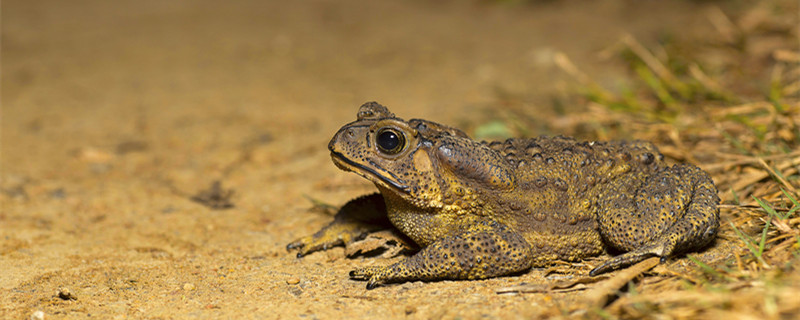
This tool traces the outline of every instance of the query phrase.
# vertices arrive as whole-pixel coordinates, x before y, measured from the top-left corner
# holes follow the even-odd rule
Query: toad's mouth
[[[408,193],[409,188],[404,181],[398,178],[393,174],[381,168],[376,164],[371,162],[372,166],[385,174],[380,174],[377,170],[354,162],[338,152],[332,151],[331,153],[331,157],[335,165],[339,168],[345,171],[351,171],[375,183],[385,187],[390,188],[403,193]],[[392,177],[394,180],[389,179],[387,175]]]

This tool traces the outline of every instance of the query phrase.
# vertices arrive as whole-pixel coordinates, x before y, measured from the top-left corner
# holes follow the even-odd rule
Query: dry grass
[[[557,122],[544,124],[531,114],[528,102],[510,97],[501,98],[504,109],[497,120],[508,125],[501,132],[528,134],[524,127],[537,127],[544,132],[557,132],[592,139],[641,139],[654,141],[671,161],[694,163],[710,173],[718,186],[723,203],[720,208],[723,223],[721,237],[735,244],[719,258],[708,264],[689,255],[695,266],[678,273],[659,266],[651,272],[651,277],[642,278],[602,309],[589,310],[586,314],[601,318],[718,319],[779,319],[800,317],[800,202],[800,54],[798,42],[798,2],[790,0],[760,1],[732,16],[714,7],[708,11],[708,20],[717,33],[692,39],[679,39],[655,45],[645,45],[626,35],[599,55],[605,61],[623,61],[631,71],[631,83],[623,88],[607,89],[590,78],[564,54],[556,55],[555,63],[575,81],[564,95],[556,98],[556,105],[584,105],[580,112],[562,114]],[[558,315],[577,315],[559,310]]]

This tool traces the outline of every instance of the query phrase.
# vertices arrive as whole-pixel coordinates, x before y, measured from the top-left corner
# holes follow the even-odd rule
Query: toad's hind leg
[[[418,280],[469,279],[481,279],[512,274],[529,269],[532,262],[530,246],[521,235],[496,222],[487,222],[474,225],[468,230],[444,237],[432,243],[413,256],[391,265],[361,268],[351,271],[350,276],[355,279],[368,280],[367,288],[371,289],[378,285],[386,283]]]
[[[601,233],[606,243],[614,248],[628,252],[615,257],[592,270],[590,274],[595,275],[639,262],[652,256],[658,256],[664,259],[674,253],[698,249],[710,243],[714,238],[719,226],[719,218],[717,190],[709,176],[698,167],[687,165],[677,165],[665,169],[645,179],[640,184],[609,190],[606,197],[600,197],[600,208],[604,208],[598,215]]]
[[[378,193],[357,198],[352,200],[340,208],[333,221],[314,234],[300,238],[287,245],[287,250],[298,250],[297,257],[299,258],[314,252],[324,250],[340,245],[347,245],[357,240],[370,232],[392,228],[387,216],[383,197]]]

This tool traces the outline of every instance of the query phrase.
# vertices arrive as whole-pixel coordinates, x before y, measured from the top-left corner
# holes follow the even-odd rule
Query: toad
[[[392,226],[413,240],[422,250],[392,265],[358,268],[350,272],[351,278],[366,280],[368,289],[387,283],[419,280],[480,279],[521,273],[532,267],[544,266],[557,261],[576,261],[608,252],[620,253],[590,271],[592,276],[633,264],[653,256],[665,259],[678,253],[700,249],[714,240],[719,224],[717,189],[708,174],[696,166],[685,164],[667,165],[654,144],[643,141],[582,142],[562,136],[477,143],[458,129],[422,119],[402,120],[377,102],[361,105],[355,121],[345,125],[335,134],[328,146],[333,161],[341,170],[353,172],[374,183],[379,192],[352,200],[340,209],[331,223],[316,233],[288,244],[287,249],[299,250],[298,257],[337,245],[352,243],[372,231]]]

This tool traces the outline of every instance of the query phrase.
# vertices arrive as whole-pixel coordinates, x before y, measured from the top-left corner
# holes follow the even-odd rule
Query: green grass
[[[732,223],[730,224],[732,228],[741,241],[744,243],[753,255],[759,262],[763,266],[770,266],[763,259],[762,255],[764,251],[767,239],[767,235],[769,228],[771,220],[767,220],[767,222],[762,230],[760,240],[757,240],[746,234],[740,230]]]

